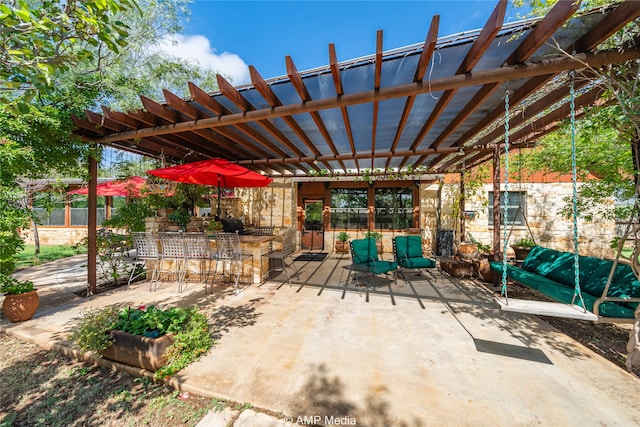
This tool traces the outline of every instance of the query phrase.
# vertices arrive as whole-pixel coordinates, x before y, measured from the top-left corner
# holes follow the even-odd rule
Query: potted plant
[[[366,238],[371,238],[375,239],[376,243],[377,251],[380,254],[384,253],[383,252],[382,237],[383,237],[381,233],[376,231],[367,231],[364,236]]]
[[[180,229],[176,230],[169,230],[172,231],[177,231],[181,230],[184,231],[191,219],[191,215],[186,211],[182,209],[178,209],[168,215],[168,219],[176,226]]]
[[[2,306],[3,314],[8,320],[14,323],[28,320],[32,318],[38,308],[39,302],[39,297],[31,281],[21,281],[5,274],[0,274],[0,290],[5,296]]]
[[[206,317],[195,308],[176,307],[164,310],[153,305],[135,308],[110,306],[86,311],[76,320],[76,325],[69,337],[77,346],[86,351],[95,351],[101,357],[149,370],[155,371],[156,378],[167,378],[180,370],[209,350],[214,343],[210,333]]]
[[[223,230],[223,226],[222,222],[218,220],[213,219],[212,218],[207,225],[207,231],[214,232],[220,232]]]
[[[524,260],[528,255],[530,251],[533,247],[537,245],[533,239],[534,238],[522,238],[512,245],[511,246],[515,254],[516,260]]]
[[[350,237],[350,236],[346,231],[342,231],[338,233],[337,239],[335,243],[335,251],[338,253],[347,253],[349,252],[349,248],[348,241]]]

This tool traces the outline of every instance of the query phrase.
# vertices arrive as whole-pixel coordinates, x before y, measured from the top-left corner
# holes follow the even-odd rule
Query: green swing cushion
[[[544,275],[549,271],[549,268],[557,256],[562,252],[540,246],[534,246],[525,259],[522,265],[522,269],[531,272]]]

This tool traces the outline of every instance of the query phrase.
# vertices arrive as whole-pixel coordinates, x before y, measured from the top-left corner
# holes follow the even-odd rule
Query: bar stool
[[[185,245],[186,255],[186,265],[185,270],[186,274],[185,281],[188,277],[189,273],[189,261],[199,261],[199,272],[200,280],[205,282],[205,292],[207,294],[212,261],[216,258],[213,254],[210,245],[209,239],[206,233],[194,232],[183,233],[183,237]],[[211,287],[213,288],[213,283]]]
[[[160,253],[158,265],[158,279],[156,282],[162,278],[161,274],[165,273],[169,275],[176,275],[178,283],[178,291],[182,292],[186,274],[186,255],[184,239],[182,233],[168,232],[159,232],[158,236],[160,243]]]

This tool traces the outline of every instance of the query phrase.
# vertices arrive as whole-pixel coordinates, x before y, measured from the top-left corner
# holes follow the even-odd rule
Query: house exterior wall
[[[278,229],[297,227],[297,186],[290,178],[275,178],[269,186],[264,188],[242,188],[236,189],[237,197],[237,204],[233,216],[242,220],[244,224],[249,224],[265,226],[273,226]]]
[[[306,185],[318,187],[318,198],[327,199],[325,185],[320,182],[298,182],[289,178],[277,178],[266,188],[240,188],[235,190],[237,198],[221,200],[222,215],[240,218],[245,224],[274,226],[278,229],[295,227],[300,231],[304,222],[302,200],[299,196],[300,188]],[[572,196],[571,182],[548,182],[513,183],[510,188],[515,191],[526,191],[526,217],[535,241],[541,245],[555,249],[572,251],[572,220],[561,217],[560,211],[565,204],[565,198]],[[460,241],[459,200],[459,183],[449,177],[441,182],[423,182],[419,184],[418,227],[411,232],[418,232],[423,236],[424,248],[427,253],[436,254],[438,229],[453,233],[455,242]],[[593,221],[578,220],[580,254],[609,257],[614,256],[614,251],[609,247],[616,230],[614,221],[596,217]],[[465,210],[475,211],[475,218],[465,220],[467,236],[462,240],[468,240],[469,232],[478,242],[491,245],[493,230],[488,217],[487,195],[494,188],[487,182],[475,196],[466,201]],[[87,227],[47,227],[39,226],[40,244],[74,244],[87,236]],[[324,251],[333,251],[338,230],[326,229],[324,233]],[[406,233],[402,231],[383,231],[383,251],[387,254],[391,253],[393,236]],[[512,228],[509,242],[513,243],[523,237],[530,237],[526,225]],[[22,234],[27,243],[33,243],[33,230],[24,230]],[[366,230],[348,231],[351,239],[362,238]],[[325,200],[325,213],[329,210],[329,200]],[[325,214],[325,225],[328,218]]]
[[[573,252],[573,220],[562,216],[561,211],[573,193],[571,182],[539,183],[517,183],[510,187],[512,191],[526,191],[526,208],[525,217],[531,230],[531,234],[526,226],[513,226],[509,238],[509,246],[521,238],[533,237],[537,244],[554,249]],[[580,254],[602,257],[612,257],[616,254],[609,244],[616,234],[615,221],[596,216],[592,221],[578,220],[578,241]],[[491,244],[493,229],[489,222],[487,201],[488,193],[494,190],[491,184],[485,184],[477,196],[466,201],[466,210],[472,210],[476,212],[475,219],[466,221],[466,232],[472,234],[474,239],[485,244]],[[604,204],[613,204],[613,200],[603,200]],[[500,191],[504,191],[503,185]]]

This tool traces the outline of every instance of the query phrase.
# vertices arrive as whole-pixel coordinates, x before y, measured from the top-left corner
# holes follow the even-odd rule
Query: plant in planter
[[[223,225],[221,221],[215,220],[211,219],[213,220],[210,220],[207,226],[207,231],[214,232],[221,232],[223,229]]]
[[[186,308],[178,307],[164,310],[152,305],[148,307],[142,306],[134,309],[130,307],[119,309],[115,305],[86,311],[77,320],[77,325],[69,337],[77,346],[84,350],[97,352],[103,357],[155,371],[156,378],[168,378],[204,354],[213,346],[214,342],[210,334],[206,317],[195,308]]]
[[[338,233],[337,239],[335,243],[335,251],[339,253],[347,253],[349,252],[349,248],[348,241],[350,237],[350,236],[347,232],[343,231],[342,231]]]
[[[382,241],[382,237],[383,237],[381,233],[376,231],[367,231],[364,235],[365,238],[371,238],[375,239],[378,253],[382,254],[383,250]]]
[[[0,274],[0,290],[5,296],[2,306],[3,314],[7,319],[14,323],[28,320],[32,318],[38,308],[39,302],[39,297],[31,281],[21,281],[4,274]]]
[[[168,219],[180,229],[184,231],[191,219],[191,215],[186,211],[181,209],[178,209],[168,215]]]
[[[512,245],[511,246],[514,251],[517,260],[524,260],[527,256],[532,248],[537,245],[533,239],[534,238],[522,238]]]

